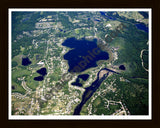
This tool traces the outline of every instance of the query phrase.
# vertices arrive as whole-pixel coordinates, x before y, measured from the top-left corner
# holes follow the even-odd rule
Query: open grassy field
[[[18,92],[24,94],[25,94],[25,91],[21,85],[21,80],[18,80],[18,78],[20,78],[28,76],[31,74],[31,71],[30,71],[26,69],[23,69],[19,68],[12,71],[12,85],[16,86],[15,87],[14,91],[12,88],[12,92]]]

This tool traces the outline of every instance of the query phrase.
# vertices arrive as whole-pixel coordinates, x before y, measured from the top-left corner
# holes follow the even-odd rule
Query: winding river
[[[74,111],[73,115],[80,115],[80,112],[83,106],[87,101],[94,93],[99,87],[104,80],[106,79],[109,74],[109,72],[111,72],[119,74],[119,73],[116,72],[106,68],[104,68],[100,70],[97,74],[97,79],[91,84],[92,85],[86,88],[85,87],[85,91],[82,96],[82,100],[80,104],[78,104]],[[106,71],[101,78],[99,77],[101,72],[102,71]]]

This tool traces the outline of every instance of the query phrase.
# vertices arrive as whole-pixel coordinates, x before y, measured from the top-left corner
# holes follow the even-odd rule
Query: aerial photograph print
[[[9,119],[107,119],[151,119],[151,74],[151,9],[109,9],[105,8],[101,9],[97,8],[93,9],[46,9],[12,8],[8,9],[9,35],[9,87],[9,105],[8,111]]]

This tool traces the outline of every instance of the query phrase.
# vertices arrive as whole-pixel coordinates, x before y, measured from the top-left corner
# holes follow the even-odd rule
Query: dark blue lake
[[[125,70],[125,66],[124,65],[120,65],[119,68],[121,70]]]
[[[88,79],[89,75],[87,74],[81,74],[83,75],[79,75],[78,78],[80,78],[85,81]]]
[[[70,84],[80,87],[84,86],[80,83],[78,82],[80,81],[79,78],[80,78],[84,81],[86,81],[89,77],[89,75],[87,74],[81,74],[83,75],[79,75],[76,80],[77,81]]]
[[[75,86],[82,87],[83,86],[80,82],[79,84],[79,79],[77,77],[76,82],[70,83]]]
[[[138,12],[145,17],[143,18],[148,18],[148,12],[142,12],[144,11],[140,12],[142,11]]]
[[[44,80],[43,76],[37,76],[39,77],[34,77],[35,82],[36,81],[40,81]]]
[[[81,72],[92,67],[96,67],[97,66],[96,62],[100,60],[107,60],[109,59],[109,55],[108,53],[101,50],[97,45],[97,39],[93,39],[92,41],[87,40],[83,38],[79,40],[78,40],[75,38],[68,38],[61,44],[64,46],[71,48],[71,50],[70,50],[64,55],[64,59],[68,61],[69,68],[68,71],[71,72]]]
[[[148,27],[143,23],[138,23],[140,24],[135,24],[135,26],[139,29],[144,31],[148,33]]]
[[[47,71],[46,68],[42,68],[38,70],[37,69],[37,73],[38,73],[44,76],[47,75]]]
[[[16,87],[12,85],[12,89],[14,90],[15,88]]]
[[[26,58],[22,58],[22,64],[23,66],[27,66],[31,64],[31,62],[27,56]]]

